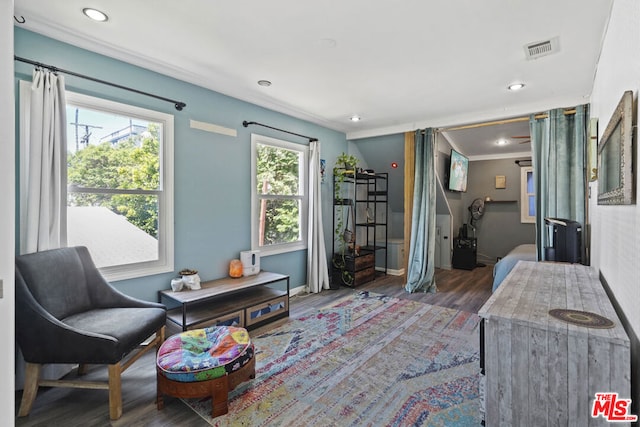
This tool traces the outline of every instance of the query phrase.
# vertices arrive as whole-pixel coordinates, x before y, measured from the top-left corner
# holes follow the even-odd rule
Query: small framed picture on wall
[[[506,187],[506,176],[502,175],[496,175],[495,178],[495,188],[498,189],[505,189]]]

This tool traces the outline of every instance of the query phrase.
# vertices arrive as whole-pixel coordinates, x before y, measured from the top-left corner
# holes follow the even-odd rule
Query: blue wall
[[[259,127],[243,128],[243,120],[259,122],[319,139],[328,170],[340,153],[346,150],[347,142],[344,134],[241,101],[210,90],[51,39],[16,27],[15,34],[15,55],[75,72],[185,102],[187,106],[182,112],[178,111],[169,103],[71,76],[65,76],[67,90],[87,94],[163,112],[174,115],[175,137],[175,272],[113,283],[117,288],[130,295],[149,300],[157,300],[157,290],[169,288],[170,279],[181,269],[186,267],[198,269],[202,280],[208,280],[227,276],[229,260],[239,257],[239,251],[250,249],[250,133],[257,133],[297,143],[308,144],[304,139]],[[306,250],[261,258],[261,269],[291,275],[291,288],[306,284]],[[331,250],[331,189],[328,183],[323,185],[323,214],[325,225],[325,245]],[[191,119],[215,124],[237,130],[239,136],[233,137],[191,129],[188,124]],[[33,66],[15,61],[16,95],[19,95],[18,80],[31,80]],[[16,129],[19,128],[19,112],[16,105]]]
[[[356,146],[366,161],[368,167],[373,169],[379,173],[389,173],[389,208],[394,212],[404,212],[404,133],[365,138],[352,141]],[[399,165],[395,169],[391,167],[391,162],[395,162]]]

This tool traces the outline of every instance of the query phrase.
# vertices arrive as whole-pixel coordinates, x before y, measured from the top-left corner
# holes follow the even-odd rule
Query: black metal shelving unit
[[[384,260],[380,269],[383,274],[387,274],[388,262],[388,173],[343,173],[343,179],[340,183],[340,194],[336,194],[336,176],[334,175],[333,225],[332,266],[331,282],[333,288],[345,285],[354,287],[374,279],[376,275],[376,260]],[[353,244],[340,241],[343,229],[336,232],[337,218],[342,218],[342,228],[347,224],[347,216],[349,226],[353,228]]]

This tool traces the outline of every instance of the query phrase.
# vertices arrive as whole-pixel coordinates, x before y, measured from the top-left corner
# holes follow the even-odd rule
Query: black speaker
[[[452,262],[453,268],[471,270],[477,266],[477,255],[476,238],[465,239],[459,238],[454,240],[454,246]]]
[[[547,261],[578,263],[582,261],[581,252],[582,254],[582,228],[580,223],[575,221],[559,218],[545,218],[545,222],[551,231],[550,236],[551,246],[545,248],[545,257]]]

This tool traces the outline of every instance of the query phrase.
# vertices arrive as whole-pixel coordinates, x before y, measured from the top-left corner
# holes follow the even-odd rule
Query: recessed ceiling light
[[[508,86],[508,89],[512,91],[517,91],[522,89],[526,86],[525,85],[524,83],[513,83]]]
[[[361,120],[360,116],[356,115],[354,115],[350,117],[350,120],[353,122],[357,122]]]
[[[102,22],[104,22],[108,20],[108,16],[104,13],[96,9],[90,8],[85,8],[84,7],[83,12],[86,16],[95,21]]]
[[[505,145],[506,145],[510,142],[509,141],[505,139],[501,139],[497,141],[496,140],[496,144],[500,146]]]
[[[261,86],[268,87],[272,85],[271,81],[265,80],[260,80],[256,83]]]

